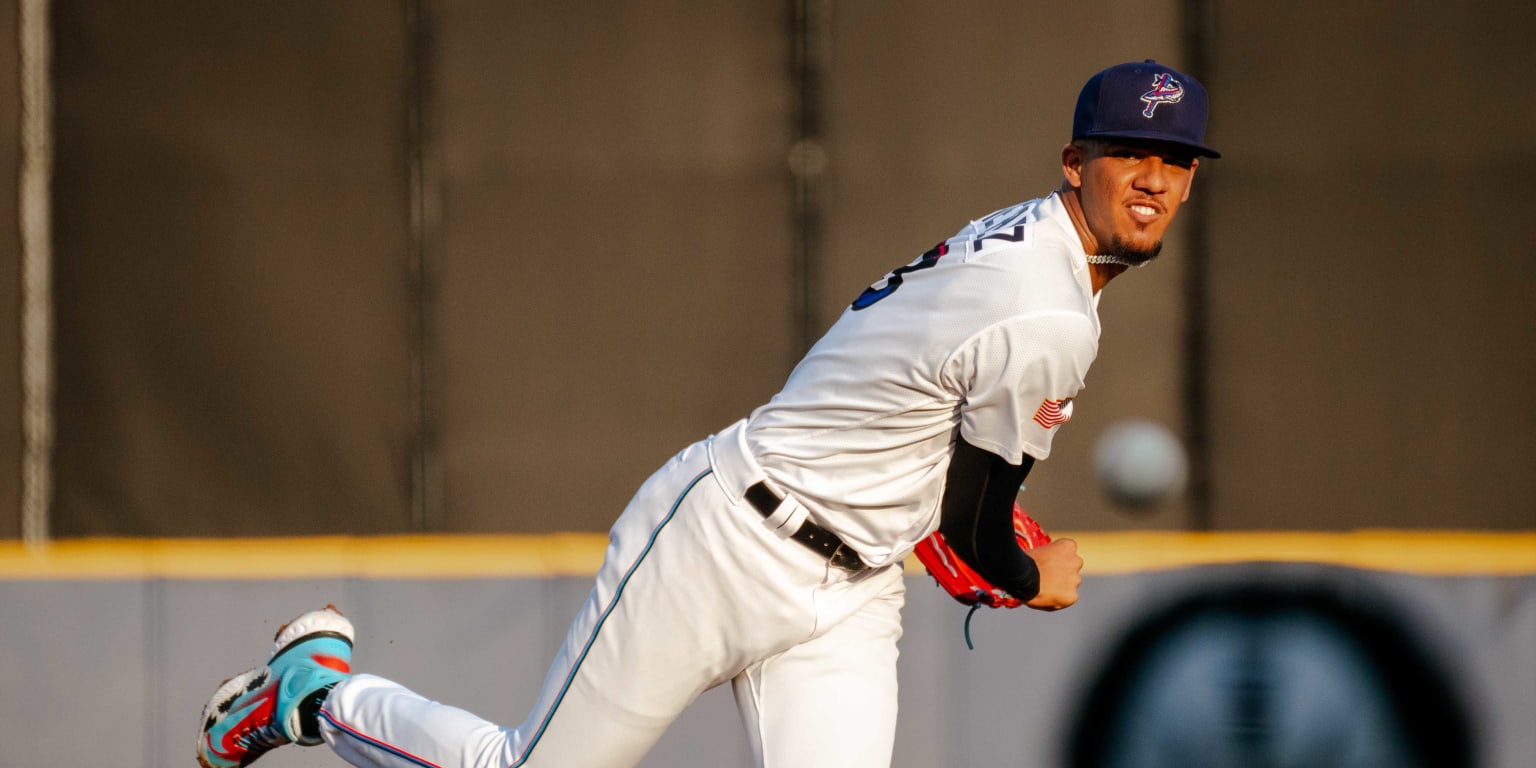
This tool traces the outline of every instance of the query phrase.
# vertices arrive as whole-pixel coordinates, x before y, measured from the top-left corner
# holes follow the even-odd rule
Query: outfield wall
[[[22,455],[22,300],[54,302],[53,536],[216,536],[603,531],[646,475],[677,450],[745,415],[779,388],[810,331],[819,332],[866,286],[982,214],[1053,189],[1080,83],[1107,64],[1150,57],[1200,76],[1211,92],[1211,141],[1225,156],[1200,167],[1191,201],[1156,265],[1115,281],[1104,296],[1101,354],[1049,461],[1032,476],[1027,501],[1043,520],[1080,530],[1414,527],[1536,531],[1535,328],[1527,302],[1536,281],[1533,230],[1518,224],[1536,204],[1536,97],[1528,40],[1536,5],[1505,0],[1252,3],[1233,0],[1020,2],[666,0],[641,4],[471,0],[273,0],[256,3],[50,1],[0,8],[0,211],[16,211],[21,150],[18,6],[46,9],[51,28],[53,290],[22,297],[18,217],[0,214],[0,539],[21,536]],[[1139,517],[1123,517],[1092,490],[1091,450],[1102,427],[1127,417],[1159,419],[1196,441],[1208,507],[1181,498]],[[792,53],[818,53],[814,99]],[[796,169],[818,184],[811,210],[799,208]],[[808,145],[804,116],[820,119]]]
[[[188,766],[199,708],[220,679],[260,661],[277,626],[297,612],[332,602],[343,608],[359,628],[356,669],[389,676],[430,696],[504,723],[521,720],[578,604],[585,598],[602,537],[563,536],[543,541],[487,539],[327,539],[290,542],[88,541],[50,552],[0,549],[0,767],[96,764],[107,747],[117,767]],[[964,647],[964,611],[910,566],[900,663],[902,680],[896,768],[1012,766],[1051,768],[1078,698],[1122,632],[1147,611],[1206,586],[1256,578],[1269,583],[1324,583],[1356,598],[1378,593],[1400,609],[1412,635],[1428,642],[1468,703],[1490,768],[1525,768],[1536,747],[1530,724],[1536,711],[1536,544],[1528,535],[1436,545],[1437,536],[1377,532],[1334,537],[1207,539],[1186,545],[1154,537],[1139,546],[1121,537],[1089,534],[1079,537],[1090,564],[1081,604],[1062,613],[982,612],[971,621],[975,651]],[[647,768],[748,768],[750,762],[728,689],[715,689],[687,712],[645,761]],[[1374,550],[1425,553],[1426,573],[1392,572],[1348,566]],[[340,766],[326,751],[288,748],[263,759],[268,768]],[[1168,554],[1159,566],[1136,560],[1135,552],[1156,545]],[[1234,559],[1303,559],[1315,552],[1315,564],[1223,562]],[[296,578],[273,580],[273,571],[293,573]]]

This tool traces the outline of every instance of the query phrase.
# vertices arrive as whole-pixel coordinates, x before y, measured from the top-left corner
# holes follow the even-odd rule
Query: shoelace
[[[240,731],[235,736],[234,741],[245,750],[248,756],[254,756],[291,742],[284,733],[275,720],[263,726]]]
[[[232,743],[243,750],[246,758],[252,759],[277,747],[290,743],[290,739],[284,733],[278,721],[274,718],[263,725],[254,727],[247,727],[235,732],[231,739]],[[253,679],[246,687],[244,692],[249,693],[257,690],[267,682],[268,677],[271,673],[267,671]],[[222,712],[227,712],[239,698],[235,697],[224,703],[220,708]]]

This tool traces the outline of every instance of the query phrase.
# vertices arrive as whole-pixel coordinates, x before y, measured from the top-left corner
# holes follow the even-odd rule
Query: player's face
[[[1081,208],[1084,245],[1088,253],[1113,254],[1132,263],[1144,263],[1157,255],[1164,236],[1181,204],[1188,199],[1198,160],[1174,145],[1116,140],[1070,143],[1063,151],[1064,170],[1068,183],[1077,190]]]

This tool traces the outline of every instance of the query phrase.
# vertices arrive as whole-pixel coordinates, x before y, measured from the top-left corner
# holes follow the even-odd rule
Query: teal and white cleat
[[[203,710],[196,752],[199,764],[205,768],[238,768],[249,764],[270,750],[288,743],[310,746],[322,743],[316,712],[333,686],[349,677],[354,632],[351,623],[331,605],[324,609],[305,613],[281,627],[275,637],[273,654],[265,664],[223,682]]]

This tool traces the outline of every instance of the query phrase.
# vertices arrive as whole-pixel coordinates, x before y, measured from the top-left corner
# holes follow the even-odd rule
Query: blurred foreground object
[[[1197,590],[1138,621],[1117,643],[1085,694],[1067,739],[1067,766],[1090,767],[1185,768],[1189,766],[1259,768],[1326,766],[1342,768],[1431,766],[1441,768],[1476,765],[1473,729],[1463,697],[1422,630],[1412,625],[1361,577],[1341,570],[1336,578],[1287,584],[1271,579]]]

